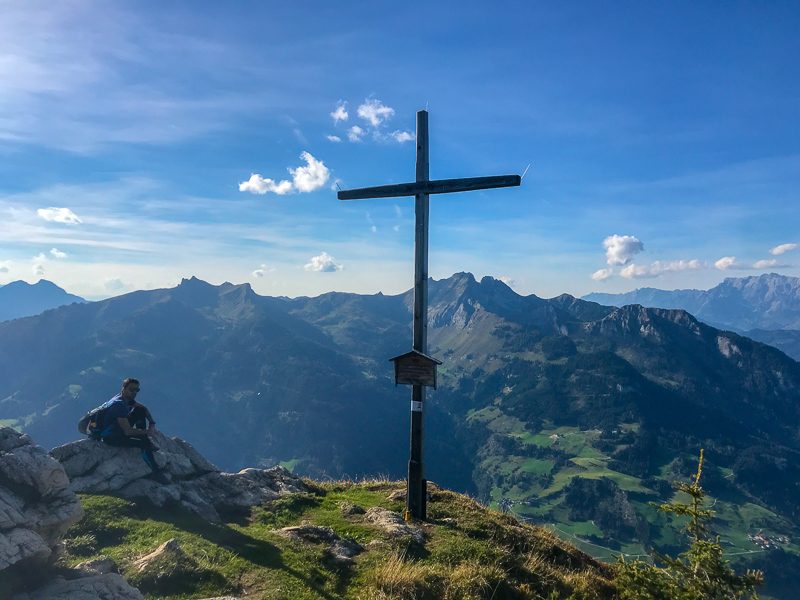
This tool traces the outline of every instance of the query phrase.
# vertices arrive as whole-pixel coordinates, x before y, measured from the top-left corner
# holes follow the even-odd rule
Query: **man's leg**
[[[127,418],[131,426],[134,428],[143,430],[147,428],[147,421],[146,416],[147,412],[144,406],[137,405],[130,413]]]
[[[113,435],[102,438],[103,442],[111,446],[140,448],[142,457],[144,461],[154,473],[159,473],[161,470],[156,463],[153,452],[155,448],[149,438],[145,436],[135,436]]]

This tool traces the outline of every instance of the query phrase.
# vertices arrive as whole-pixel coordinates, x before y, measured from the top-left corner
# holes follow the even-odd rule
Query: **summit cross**
[[[509,175],[436,180],[431,181],[429,177],[429,156],[428,111],[422,110],[416,113],[416,182],[338,191],[338,200],[351,200],[411,196],[415,196],[415,269],[413,323],[413,351],[427,355],[428,256],[429,195],[505,187],[520,186],[521,180],[520,175]],[[423,404],[425,396],[424,385],[414,384],[412,390],[411,413],[410,456],[408,468],[406,503],[406,516],[426,520],[427,493],[423,467]]]

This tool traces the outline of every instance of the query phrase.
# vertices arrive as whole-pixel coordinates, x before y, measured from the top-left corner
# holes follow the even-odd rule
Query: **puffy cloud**
[[[340,137],[336,135],[326,135],[326,138],[330,141],[336,143],[338,143],[342,141]]]
[[[117,277],[118,278],[109,278],[105,279],[104,283],[104,287],[106,291],[112,292],[116,292],[121,291],[127,288],[128,286],[122,279]]]
[[[0,273],[8,273],[12,264],[11,261],[0,261]]]
[[[285,195],[294,191],[299,192],[311,192],[324,186],[329,178],[330,172],[323,162],[318,160],[305,150],[299,157],[306,162],[305,166],[288,169],[293,178],[292,181],[284,180],[277,182],[272,179],[264,178],[258,173],[251,174],[249,181],[239,183],[239,191],[262,195],[270,192],[280,195]]]
[[[263,178],[259,173],[252,173],[249,180],[239,184],[239,191],[262,195],[270,192],[279,195],[284,195],[290,193],[293,189],[292,182],[285,180],[277,182],[269,178]]]
[[[300,192],[309,192],[314,191],[324,186],[329,178],[330,172],[323,162],[318,160],[308,152],[305,151],[301,153],[300,158],[306,162],[306,165],[293,169],[289,169],[290,173],[293,177],[293,184],[295,189]]]
[[[54,258],[58,259],[62,259],[67,258],[68,255],[65,252],[61,251],[56,248],[51,248],[50,253]]]
[[[697,259],[692,260],[662,261],[655,261],[648,266],[640,265],[633,263],[620,270],[620,275],[628,279],[639,278],[652,278],[657,277],[665,273],[701,269],[705,267],[704,263]]]
[[[416,135],[411,132],[407,131],[399,131],[399,130],[394,132],[389,136],[399,143],[403,143],[409,141],[413,141]]]
[[[346,102],[340,101],[337,105],[333,112],[329,113],[335,124],[341,121],[348,121],[349,115],[346,109]]]
[[[781,255],[787,252],[797,249],[800,246],[796,243],[786,243],[777,246],[771,249],[770,252],[773,255]]]
[[[380,124],[393,116],[395,112],[394,108],[384,105],[380,100],[373,98],[364,100],[366,101],[358,107],[357,112],[358,116],[368,122],[374,127],[380,126]]]
[[[741,269],[747,269],[748,267],[738,262],[735,256],[726,256],[721,258],[714,263],[715,268],[720,270]]]
[[[267,273],[275,271],[275,269],[265,264],[261,264],[259,267],[252,272],[252,276],[256,278],[260,278],[264,277]]]
[[[343,269],[343,266],[337,263],[334,258],[323,251],[320,255],[312,257],[309,263],[304,265],[304,270],[314,272],[335,272]]]
[[[789,267],[791,265],[781,263],[776,259],[762,259],[764,260],[759,260],[754,263],[753,266],[754,269],[785,268]]]
[[[362,139],[365,133],[364,129],[356,125],[348,129],[347,135],[350,142],[358,142],[362,141]]]
[[[644,250],[644,245],[639,239],[633,236],[626,235],[622,236],[615,234],[608,237],[603,241],[603,245],[606,250],[607,265],[625,265],[629,263],[635,255]]]
[[[68,208],[62,207],[50,207],[37,209],[38,216],[47,221],[68,224],[79,224],[83,222],[75,213]]]
[[[591,276],[592,279],[596,281],[603,281],[609,278],[613,275],[613,268],[603,268],[605,269],[600,269],[594,272]]]

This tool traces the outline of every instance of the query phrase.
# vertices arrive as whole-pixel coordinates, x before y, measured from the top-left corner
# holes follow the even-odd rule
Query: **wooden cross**
[[[413,324],[413,350],[427,355],[428,254],[429,195],[504,187],[519,186],[521,182],[520,175],[512,175],[436,180],[429,180],[429,156],[428,111],[422,110],[416,114],[416,182],[338,191],[338,200],[350,200],[410,196],[415,196],[415,270]],[[415,384],[412,389],[410,455],[408,470],[406,505],[406,516],[426,520],[426,482],[424,478],[422,445],[423,437],[423,403],[425,394],[423,385]]]

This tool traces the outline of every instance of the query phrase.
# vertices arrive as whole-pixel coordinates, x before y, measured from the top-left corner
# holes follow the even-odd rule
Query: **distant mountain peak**
[[[9,320],[38,314],[46,310],[77,302],[82,303],[86,302],[83,298],[70,294],[56,284],[48,280],[40,279],[36,284],[30,284],[22,280],[14,281],[0,288],[0,321]]]

